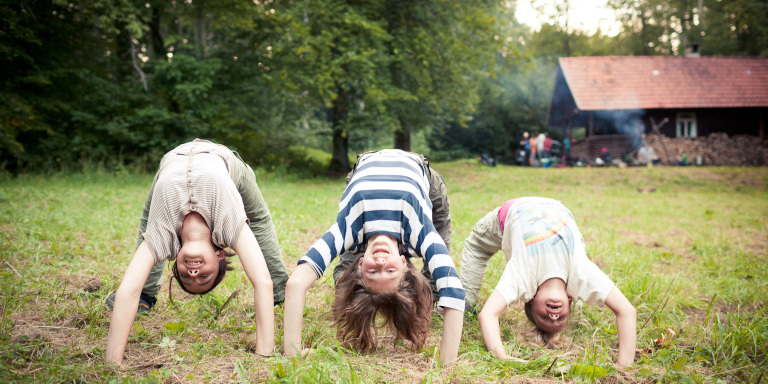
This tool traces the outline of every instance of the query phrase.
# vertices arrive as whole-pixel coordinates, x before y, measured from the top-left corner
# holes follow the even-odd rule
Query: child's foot
[[[137,315],[148,314],[156,303],[157,299],[154,297],[141,293],[138,308]]]
[[[137,315],[148,314],[156,303],[157,299],[155,297],[142,293],[140,296],[137,312]],[[109,309],[113,309],[114,305],[115,297],[115,293],[111,293],[106,300],[106,303]]]

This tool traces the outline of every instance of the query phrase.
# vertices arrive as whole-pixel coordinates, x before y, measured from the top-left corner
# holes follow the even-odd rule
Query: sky
[[[603,33],[614,37],[619,32],[620,24],[616,20],[613,10],[607,4],[607,0],[570,0],[570,18],[569,25],[576,29],[583,30],[593,34],[600,27]],[[554,13],[554,3],[559,0],[518,0],[515,15],[520,22],[537,29],[541,26],[542,22],[546,22],[546,16],[539,16],[535,7],[540,6],[545,15]]]

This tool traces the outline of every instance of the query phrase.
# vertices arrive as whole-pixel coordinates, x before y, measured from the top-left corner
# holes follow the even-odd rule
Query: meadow
[[[638,350],[634,367],[621,371],[613,367],[617,350],[615,318],[609,309],[576,303],[567,334],[570,341],[563,349],[551,350],[530,345],[523,336],[529,326],[520,306],[512,305],[502,318],[502,336],[508,352],[529,362],[506,362],[493,359],[484,346],[476,317],[466,317],[459,358],[455,363],[440,367],[437,357],[442,327],[440,314],[433,313],[432,333],[425,349],[416,350],[382,330],[379,349],[368,354],[349,350],[336,341],[330,310],[334,289],[330,272],[310,289],[304,314],[303,343],[313,351],[305,357],[282,357],[282,307],[275,307],[277,349],[271,357],[261,358],[253,353],[252,289],[239,265],[213,293],[200,297],[188,296],[172,285],[170,302],[168,277],[152,314],[135,322],[122,366],[105,365],[103,357],[110,317],[103,300],[116,290],[134,250],[141,209],[153,175],[95,170],[73,175],[24,176],[0,181],[0,380],[10,382],[206,382],[364,383],[607,382],[760,383],[768,369],[768,168],[736,168],[694,167],[535,169],[515,167],[487,167],[470,160],[432,164],[444,176],[448,186],[452,218],[451,256],[459,264],[464,240],[480,217],[514,196],[545,196],[561,200],[572,212],[584,236],[589,257],[607,273],[636,308],[638,315]],[[257,170],[257,179],[271,211],[289,274],[313,242],[334,222],[344,179],[307,179]],[[483,285],[481,301],[491,293],[505,264],[499,253],[492,259]]]

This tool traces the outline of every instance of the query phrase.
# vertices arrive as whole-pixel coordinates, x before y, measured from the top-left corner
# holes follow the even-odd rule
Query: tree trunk
[[[329,176],[336,177],[344,175],[350,170],[350,166],[348,156],[348,138],[346,126],[347,116],[348,118],[349,97],[348,93],[341,89],[338,95],[331,110],[332,114],[332,158],[327,172]]]
[[[160,7],[152,7],[152,16],[149,25],[149,32],[151,43],[153,57],[151,59],[159,61],[167,60],[166,51],[164,44],[163,38],[160,31],[161,19]]]
[[[400,108],[398,119],[400,123],[400,127],[395,129],[394,134],[394,148],[409,151],[411,150],[411,125],[407,114],[408,112],[408,108]],[[398,65],[393,72],[394,83],[398,85],[401,90],[408,90],[408,85],[405,70],[402,65]]]
[[[398,108],[396,112],[400,126],[395,128],[393,140],[394,148],[409,151],[411,150],[411,125],[408,114],[410,110],[409,106],[403,105]],[[392,84],[404,91],[408,91],[408,86],[407,75],[403,63],[400,63],[395,60],[390,65],[390,75],[392,79]],[[393,34],[401,28],[404,24],[404,16],[402,12],[396,12],[389,22],[389,26],[388,30]],[[397,57],[395,43],[395,41],[390,42],[389,52],[392,57]],[[398,1],[396,4],[397,8],[401,6]]]
[[[411,142],[410,127],[410,123],[407,117],[401,116],[399,120],[400,120],[400,128],[395,130],[394,135],[394,148],[399,149],[406,151],[411,151]]]
[[[640,34],[640,38],[642,42],[642,55],[650,55],[650,43],[648,35],[647,27],[647,22],[644,10],[640,10],[640,21],[641,25]]]

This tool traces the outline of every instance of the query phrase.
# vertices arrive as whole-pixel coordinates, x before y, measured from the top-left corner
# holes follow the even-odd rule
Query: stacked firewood
[[[644,135],[645,142],[651,145],[659,159],[661,164],[674,165],[681,161],[685,153],[690,164],[697,164],[697,157],[703,165],[754,166],[768,165],[768,140],[764,140],[754,136],[742,135],[737,135],[730,137],[725,133],[713,133],[708,136],[692,138],[672,138],[655,134]]]

